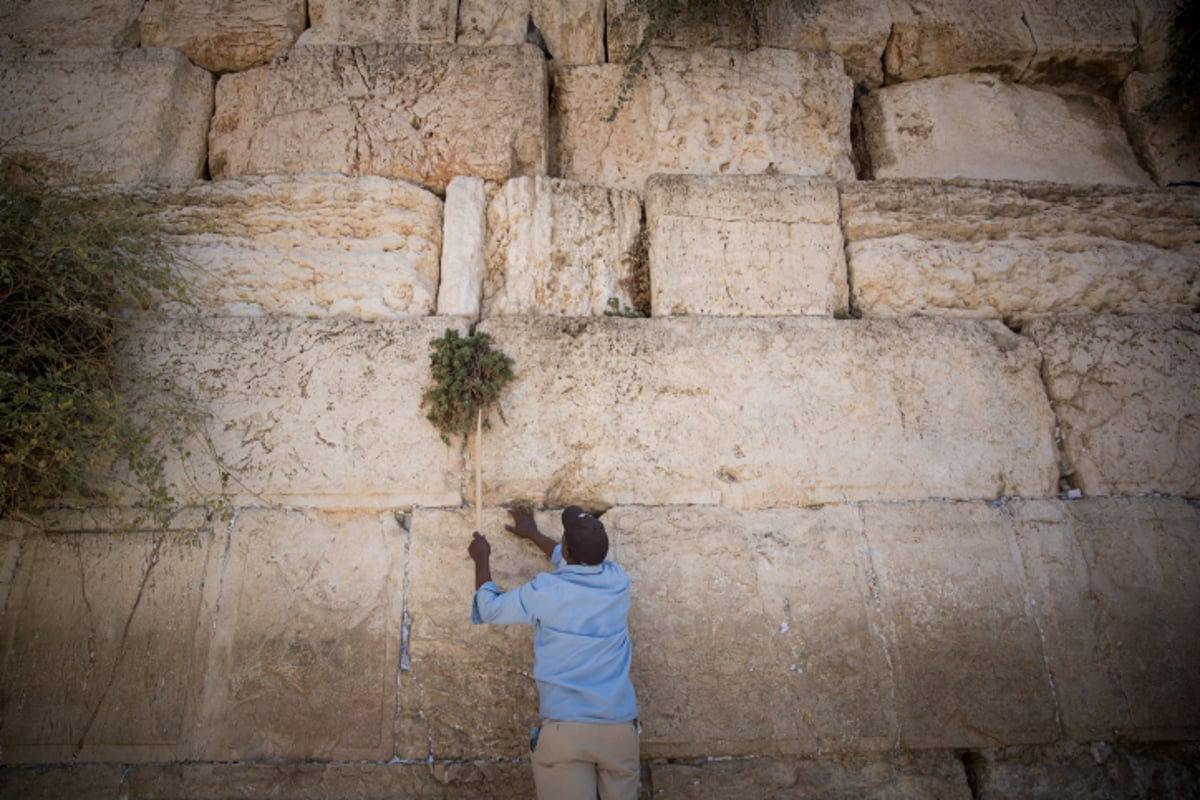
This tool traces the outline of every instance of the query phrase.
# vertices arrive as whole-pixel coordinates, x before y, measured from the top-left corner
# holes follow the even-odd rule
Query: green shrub
[[[487,333],[479,332],[472,326],[467,337],[462,337],[454,329],[447,329],[442,337],[431,341],[430,361],[433,384],[424,394],[424,403],[430,410],[426,417],[439,431],[444,442],[449,443],[449,436],[459,434],[465,436],[475,429],[479,412],[485,412],[498,398],[503,389],[513,378],[513,359],[500,351],[491,348],[491,338]],[[486,417],[483,421],[484,427],[491,427]]]

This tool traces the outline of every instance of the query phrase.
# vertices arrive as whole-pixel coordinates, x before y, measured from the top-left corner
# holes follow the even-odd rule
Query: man
[[[632,648],[627,625],[630,578],[620,566],[607,560],[608,538],[601,520],[572,505],[562,513],[563,534],[561,545],[539,531],[531,511],[523,507],[509,510],[514,524],[505,526],[508,531],[533,543],[549,557],[556,568],[511,591],[502,591],[490,578],[490,543],[477,530],[467,550],[475,564],[475,592],[472,610],[472,623],[531,624],[535,629],[534,676],[539,690],[541,723],[531,741],[534,778],[539,800],[635,800],[638,792],[639,750],[636,696],[629,675]]]

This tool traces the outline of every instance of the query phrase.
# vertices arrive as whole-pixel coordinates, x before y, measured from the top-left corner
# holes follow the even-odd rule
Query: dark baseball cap
[[[606,531],[601,521],[578,506],[569,506],[563,510],[562,521],[564,532],[564,540],[571,555],[574,559],[585,565],[595,565],[603,562],[607,555],[609,543]]]

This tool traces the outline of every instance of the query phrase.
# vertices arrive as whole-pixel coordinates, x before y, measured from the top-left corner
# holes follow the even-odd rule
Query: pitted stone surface
[[[425,318],[377,324],[331,320],[219,318],[131,323],[122,333],[122,351],[136,364],[169,372],[180,386],[196,387],[202,406],[211,412],[206,441],[189,441],[186,446],[197,455],[185,465],[171,452],[165,467],[173,495],[182,501],[208,499],[222,492],[221,470],[230,472],[225,491],[235,501],[281,503],[345,509],[380,509],[413,505],[458,505],[461,501],[460,450],[444,445],[421,409],[422,396],[429,384],[429,343],[449,328],[466,329],[462,318]],[[202,455],[211,448],[223,457],[224,465],[216,465]]]
[[[1058,736],[1053,686],[1044,662],[1038,627],[1027,607],[1021,560],[1011,518],[1000,508],[981,503],[920,503],[912,504],[870,504],[863,506],[864,526],[893,675],[901,748],[977,747],[1052,741]]]
[[[0,672],[0,704],[5,722],[0,738],[6,763],[90,761],[135,762],[186,758],[212,632],[210,616],[222,539],[210,528],[199,530],[135,531],[118,535],[69,532],[28,535],[0,626],[0,641],[4,642]]]
[[[109,48],[136,47],[138,43],[137,19],[146,0],[10,0],[0,7],[0,47],[22,46],[37,47],[92,47]]]
[[[206,160],[205,139],[213,106],[212,75],[190,64],[184,55],[174,50],[145,48],[124,51],[87,48],[34,49],[10,48],[0,50],[0,137],[8,153],[29,153],[46,164],[51,175],[81,182],[185,181],[201,178]]]
[[[483,325],[497,345],[516,360],[516,380],[501,400],[505,422],[488,435],[488,448],[506,455],[484,473],[485,495],[492,502],[624,504],[721,504],[738,508],[801,505],[849,500],[949,497],[1044,496],[1056,492],[1058,473],[1053,442],[1053,422],[1038,372],[1039,356],[1030,343],[998,324],[926,319],[846,321],[811,318],[733,319],[682,317],[647,320],[492,319]]]
[[[884,87],[862,98],[864,145],[874,178],[976,178],[1088,184],[1151,185],[1150,178],[1138,164],[1122,128],[1114,105],[1095,95],[1063,95],[1029,87],[1010,84],[995,74],[945,76]]]
[[[634,267],[630,253],[641,230],[641,203],[635,193],[541,177],[512,179],[497,191],[488,206],[486,267],[482,305],[484,316],[532,314],[572,316],[602,315],[613,308],[609,301],[616,301],[617,310],[634,306]]]
[[[1200,717],[1200,692],[1193,677],[1200,656],[1200,635],[1194,622],[1200,603],[1200,546],[1195,535],[1200,528],[1200,509],[1178,498],[1099,498],[1073,502],[1020,501],[1012,508],[1026,569],[1033,610],[1044,638],[1047,666],[1054,675],[1064,733],[1076,742],[1110,740],[1115,734],[1126,741],[1194,741]]]
[[[365,45],[379,42],[411,44],[449,44],[455,42],[456,12],[457,3],[452,0],[390,0],[386,3],[375,0],[308,0],[309,27],[300,40],[301,45],[336,44]]]
[[[388,760],[393,754],[392,734],[403,605],[404,533],[391,511],[374,516],[243,508],[230,524],[230,544],[223,571],[221,604],[214,614],[212,647],[204,684],[204,703],[193,749],[199,761],[235,761],[264,759],[329,760]]]
[[[552,117],[556,174],[575,181],[642,192],[645,179],[654,173],[749,174],[773,171],[788,174],[829,176],[841,180],[854,180],[849,137],[853,86],[836,54],[765,48],[746,53],[734,50],[714,49],[680,51],[654,47],[646,76],[633,84],[628,102],[611,121],[606,121],[620,97],[623,66],[618,64],[566,68],[556,72]]]
[[[1136,72],[1129,75],[1121,87],[1119,101],[1130,139],[1140,158],[1160,185],[1176,183],[1200,184],[1200,149],[1195,146],[1200,139],[1194,128],[1194,122],[1177,113],[1156,114],[1147,112],[1147,106],[1152,104],[1161,97],[1169,79],[1169,72],[1161,71],[1150,73]]]
[[[884,68],[892,83],[910,81],[958,73],[989,71],[1015,79],[1023,73],[1036,52],[1037,44],[1023,19],[1025,3],[1008,0],[888,0],[893,20],[891,34],[885,54]]]
[[[828,315],[848,309],[848,290],[836,184],[827,179],[786,176],[651,176],[645,188],[653,315],[707,314],[723,316]]]
[[[475,46],[492,46],[526,42],[529,16],[545,41],[555,66],[605,63],[605,0],[512,0],[499,4],[491,0],[461,0],[458,5],[457,43]]]
[[[189,288],[200,305],[210,312],[234,316],[285,315],[304,317],[350,317],[361,320],[379,320],[434,313],[438,293],[442,231],[442,201],[431,192],[406,182],[375,177],[349,178],[334,174],[312,174],[301,176],[246,177],[155,192],[160,218],[174,248],[183,257]]]
[[[252,174],[297,173],[327,169],[354,176],[371,175],[405,179],[442,193],[451,178],[462,174],[501,181],[515,175],[540,175],[546,173],[546,74],[543,54],[531,45],[477,49],[448,45],[376,45],[361,46],[299,46],[271,65],[221,77],[216,90],[216,111],[209,139],[211,172],[216,179]]]
[[[142,47],[173,47],[185,53],[193,63],[213,73],[233,72],[264,64],[293,44],[306,27],[306,12],[303,0],[255,0],[230,3],[225,0],[148,0],[138,20]]]
[[[1037,49],[1021,79],[1024,83],[1063,84],[1109,92],[1119,86],[1134,66],[1137,53],[1137,0],[1072,0],[1068,11],[1057,3],[1040,0],[1026,0],[1021,3],[1022,20],[1028,27]]]
[[[1062,456],[1072,483],[1087,495],[1116,495],[1155,492],[1200,497],[1200,369],[1200,318],[1191,314],[1123,317],[1109,315],[1045,318],[1036,321],[1024,330],[1043,352],[1045,381],[1062,435]]]
[[[841,205],[854,307],[866,316],[900,317],[930,314],[1020,320],[1041,314],[1072,312],[1187,312],[1200,302],[1200,190],[1182,187],[1165,190],[1067,186],[1045,183],[912,181],[895,180],[842,185]]]

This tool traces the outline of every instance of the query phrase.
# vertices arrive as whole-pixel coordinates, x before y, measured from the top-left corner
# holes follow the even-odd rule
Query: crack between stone
[[[1022,24],[1028,32],[1033,46],[1033,52],[1029,59],[1016,76],[1015,82],[1019,82],[1023,81],[1031,69],[1037,58],[1040,53],[1040,48],[1036,37],[1033,30],[1028,21],[1027,14],[1027,9],[1022,3],[1022,12],[1020,18]]]
[[[403,709],[402,683],[404,674],[412,672],[409,649],[412,620],[409,611],[411,532],[411,523],[405,524],[406,517],[403,512],[397,512],[396,517],[397,524],[404,531],[403,564],[403,572],[401,592],[401,635],[395,687],[396,695],[393,722],[393,762],[397,761],[400,745],[397,724],[402,717]]]
[[[861,504],[851,503],[858,515],[859,533],[864,551],[868,594],[868,620],[872,619],[870,609],[874,609],[874,616],[880,624],[880,628],[871,631],[879,640],[888,672],[889,683],[888,690],[896,728],[892,747],[896,750],[901,749],[901,719],[897,705],[895,670],[886,634],[882,628],[884,623],[881,598],[878,586],[878,579],[873,560],[873,554],[867,534],[864,511]]]

